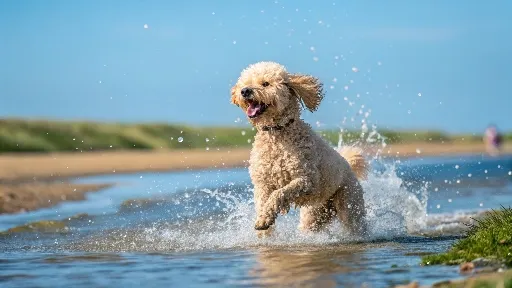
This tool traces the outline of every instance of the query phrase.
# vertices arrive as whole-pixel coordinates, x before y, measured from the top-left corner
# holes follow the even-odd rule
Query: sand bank
[[[97,191],[109,185],[92,185],[72,184],[68,182],[70,178],[94,175],[124,173],[189,170],[198,169],[211,169],[241,167],[246,167],[250,149],[237,149],[221,148],[213,150],[177,150],[125,151],[74,153],[24,154],[6,154],[0,155],[0,213],[13,213],[19,211],[26,211],[54,205],[63,201],[74,201],[84,199],[84,194],[88,191]],[[397,144],[384,147],[372,147],[367,150],[382,149],[382,155],[389,157],[422,157],[438,155],[480,154],[485,152],[482,144],[478,143],[412,143],[408,144]],[[512,153],[512,144],[503,148],[503,153]]]
[[[65,201],[79,201],[85,199],[85,194],[89,192],[94,192],[112,186],[108,184],[76,184],[63,182],[59,183],[54,182],[50,183],[38,182],[33,183],[0,184],[0,214],[8,214],[25,212],[53,206]]]
[[[160,171],[169,171],[242,167],[247,165],[250,149],[237,149],[221,148],[217,150],[175,150],[125,151],[69,153],[29,154],[8,154],[0,155],[0,183],[50,180],[84,176],[120,173],[126,173]],[[465,154],[480,154],[485,153],[483,144],[478,143],[412,143],[408,144],[397,144],[384,147],[372,147],[367,150],[382,149],[382,155],[388,157],[420,157]],[[503,148],[503,153],[512,153],[512,145],[508,145]]]

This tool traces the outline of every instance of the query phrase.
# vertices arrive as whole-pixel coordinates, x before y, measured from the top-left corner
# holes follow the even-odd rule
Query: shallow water
[[[298,221],[297,210],[278,218],[275,232],[270,238],[258,239],[253,231],[254,211],[248,174],[245,169],[101,176],[76,180],[82,182],[115,182],[121,184],[101,192],[89,194],[87,201],[62,204],[58,206],[24,214],[0,216],[0,231],[37,220],[62,220],[56,229],[0,235],[0,287],[87,287],[96,286],[123,287],[144,285],[149,287],[172,286],[200,287],[225,286],[304,286],[386,287],[414,280],[426,285],[446,278],[460,278],[457,267],[438,266],[420,267],[420,254],[444,251],[463,233],[465,226],[477,212],[512,204],[512,157],[489,158],[480,156],[462,156],[447,158],[431,158],[373,163],[374,170],[369,179],[363,183],[371,236],[364,239],[349,238],[337,222],[326,231],[312,235],[301,234],[296,228]],[[79,217],[71,217],[79,213],[88,213]]]

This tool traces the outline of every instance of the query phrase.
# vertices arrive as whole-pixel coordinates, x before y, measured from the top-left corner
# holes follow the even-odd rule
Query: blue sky
[[[512,89],[509,84],[512,79],[511,1],[338,1],[141,1],[117,0],[105,1],[8,0],[0,2],[0,116],[111,121],[179,122],[200,125],[244,125],[245,121],[235,123],[237,118],[245,120],[242,111],[229,103],[229,90],[243,68],[254,61],[273,60],[286,65],[291,72],[314,74],[325,83],[326,98],[316,113],[305,113],[304,117],[308,122],[329,126],[359,127],[364,114],[369,112],[368,121],[381,127],[405,129],[440,129],[451,132],[481,132],[491,121],[504,130],[512,130]]]

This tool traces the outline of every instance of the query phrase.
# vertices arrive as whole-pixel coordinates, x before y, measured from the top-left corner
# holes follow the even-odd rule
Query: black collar
[[[286,127],[287,127],[294,122],[294,119],[292,117],[287,123],[283,125],[269,126],[264,126],[262,127],[262,131],[268,131],[281,130]]]

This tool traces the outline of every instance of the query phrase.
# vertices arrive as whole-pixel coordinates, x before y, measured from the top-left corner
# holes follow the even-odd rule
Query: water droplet
[[[317,57],[313,57],[314,62],[315,61],[318,61],[320,59]]]
[[[73,141],[75,141],[75,138],[73,138]]]
[[[483,203],[480,203],[479,206],[482,207],[483,205]]]
[[[143,28],[144,26],[144,29],[148,29],[149,27],[149,25],[148,24],[144,24]]]
[[[472,176],[471,172],[469,175],[468,173],[468,177],[472,177]]]
[[[442,208],[441,207],[441,205],[439,204],[435,207],[438,209]]]
[[[352,67],[352,71],[354,72],[358,72],[359,71],[357,67]]]
[[[246,131],[244,130],[242,130],[241,133],[241,135],[246,135]]]
[[[422,93],[418,93],[418,96],[421,97],[422,95]]]
[[[235,40],[231,43],[236,44],[238,42]]]
[[[448,198],[448,202],[451,203],[452,201],[451,197],[449,200]]]
[[[508,175],[512,175],[512,171],[510,171],[509,170]]]
[[[205,141],[208,142],[210,141],[209,138],[206,138]]]
[[[349,88],[349,86],[345,85],[344,88],[344,90],[348,90]]]
[[[459,165],[455,165],[455,169],[459,169]]]
[[[178,142],[181,142],[179,143],[183,142],[183,137],[179,137],[178,140]]]
[[[310,49],[310,51],[315,51],[315,47],[311,46]]]
[[[417,148],[416,151],[416,153],[420,154],[421,152],[421,150]]]

